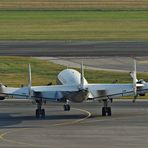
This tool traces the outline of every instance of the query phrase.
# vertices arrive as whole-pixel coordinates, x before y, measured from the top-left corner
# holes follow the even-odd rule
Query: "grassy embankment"
[[[31,63],[32,71],[32,79],[33,85],[45,85],[52,81],[53,84],[57,84],[56,83],[57,74],[62,70],[66,68],[63,66],[57,65],[47,61],[24,57],[1,57],[0,60],[0,82],[6,85],[11,86],[15,86],[20,87],[21,84],[27,85],[28,79],[28,63]],[[128,83],[132,82],[131,77],[130,79],[129,73],[117,72],[104,71],[92,70],[85,70],[85,76],[89,83],[112,83],[114,79],[115,80],[117,79],[119,83]],[[148,74],[144,73],[141,73],[137,75],[139,76],[137,77],[142,78],[148,81]]]
[[[98,11],[0,11],[0,40],[108,40],[115,41],[113,40],[123,41],[128,40],[134,41],[139,40],[143,41],[148,40],[148,11],[102,11],[104,12]]]

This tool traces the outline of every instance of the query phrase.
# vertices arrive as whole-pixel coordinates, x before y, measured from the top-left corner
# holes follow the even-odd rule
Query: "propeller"
[[[137,91],[137,81],[138,83],[137,76],[136,64],[136,60],[134,58],[134,70],[132,74],[131,72],[131,75],[133,79],[133,94],[134,92],[133,104],[135,102],[138,96]]]
[[[81,89],[84,89],[84,71],[83,62],[82,60],[81,67],[81,72],[80,81],[80,85]]]
[[[84,82],[84,69],[83,62],[82,60],[81,67],[80,80],[80,85],[79,89],[81,92],[84,98],[86,99],[86,96],[88,99],[88,95],[90,95],[88,91],[88,88],[85,87]]]
[[[28,97],[31,98],[32,94],[31,86],[32,86],[31,72],[31,65],[29,63],[28,68]]]

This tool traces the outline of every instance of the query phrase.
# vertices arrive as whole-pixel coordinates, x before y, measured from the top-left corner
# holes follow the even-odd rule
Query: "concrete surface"
[[[49,103],[45,106],[46,110],[46,120],[39,120],[35,119],[34,115],[34,111],[36,107],[29,102],[25,101],[0,101],[0,148],[31,148],[35,147],[44,148],[91,148],[108,148],[106,147],[115,148],[148,148],[148,142],[147,138],[148,132],[148,102],[143,100],[139,101],[134,104],[128,101],[116,101],[112,103],[112,117],[101,117],[101,104],[96,102],[92,103],[72,104],[72,110],[69,112],[63,112],[62,104],[58,103]]]

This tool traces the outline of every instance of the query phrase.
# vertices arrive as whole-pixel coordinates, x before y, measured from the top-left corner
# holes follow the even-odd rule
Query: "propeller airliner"
[[[44,86],[32,86],[31,75],[31,67],[29,63],[28,70],[28,86],[20,87],[22,88],[7,87],[1,83],[0,88],[0,99],[2,100],[8,97],[14,97],[20,99],[25,98],[30,99],[35,101],[37,105],[36,113],[36,118],[45,118],[45,110],[42,106],[45,101],[51,101],[64,102],[64,111],[70,111],[70,102],[73,102],[80,103],[84,101],[91,100],[100,101],[103,103],[102,112],[102,116],[110,116],[112,115],[111,108],[108,103],[114,99],[114,98],[118,98],[122,96],[134,96],[133,98],[133,102],[135,102],[136,98],[139,96],[144,96],[148,91],[148,83],[143,80],[139,80],[137,79],[136,70],[136,60],[134,60],[134,70],[130,74],[133,80],[133,83],[127,84],[92,84],[88,83],[84,76],[84,72],[83,63],[81,66],[81,72],[79,72],[73,69],[66,69],[60,72],[57,77],[58,79],[58,84],[56,85]]]

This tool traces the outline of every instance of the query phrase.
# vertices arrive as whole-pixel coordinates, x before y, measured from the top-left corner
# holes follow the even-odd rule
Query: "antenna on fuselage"
[[[31,66],[32,65],[28,64],[28,97],[31,98],[32,92],[31,88],[32,84],[31,73]]]

